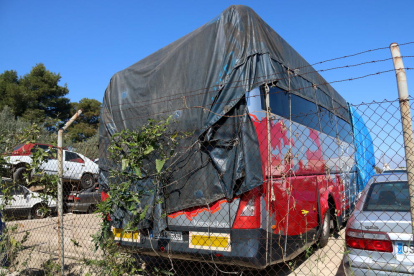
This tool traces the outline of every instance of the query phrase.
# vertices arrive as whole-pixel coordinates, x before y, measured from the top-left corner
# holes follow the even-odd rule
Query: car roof
[[[391,172],[387,172],[379,174],[373,175],[369,181],[367,185],[371,185],[373,183],[396,182],[394,181],[408,181],[407,177],[407,173],[404,171],[389,171]]]

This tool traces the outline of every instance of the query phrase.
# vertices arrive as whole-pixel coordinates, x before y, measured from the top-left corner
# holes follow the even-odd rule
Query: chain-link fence
[[[2,183],[3,218],[5,223],[1,242],[3,265],[23,275],[60,273],[62,255],[65,275],[344,275],[345,271],[364,276],[377,270],[411,273],[413,253],[410,208],[400,110],[398,100],[349,105],[349,111],[328,108],[278,88],[265,85],[249,93],[231,110],[209,130],[182,128],[179,119],[192,109],[174,111],[172,116],[150,121],[141,127],[112,133],[112,138],[101,137],[100,141],[77,148],[63,148],[63,228],[58,223],[56,200],[58,180],[57,150],[56,146],[37,143],[22,143],[6,155]],[[202,112],[213,112],[205,106]]]

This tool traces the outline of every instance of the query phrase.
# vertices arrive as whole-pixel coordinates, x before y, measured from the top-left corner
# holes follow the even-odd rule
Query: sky
[[[286,1],[240,1],[236,3],[225,0],[195,1],[76,1],[42,1],[0,0],[0,72],[7,70],[16,70],[20,76],[28,73],[36,63],[44,63],[47,69],[61,75],[61,85],[67,84],[69,91],[68,96],[73,103],[86,97],[101,101],[111,76],[210,21],[232,4],[248,5],[311,64],[374,49],[388,47],[393,41],[400,44],[414,42],[414,0],[401,0],[394,3],[385,0],[343,1],[308,0]],[[336,82],[393,69],[393,61],[387,60],[370,64],[322,72],[322,76],[351,104],[369,103],[397,99],[396,73],[390,72],[351,81]],[[375,141],[377,159],[381,159],[381,152],[391,155],[403,155],[400,136],[396,144],[392,139],[386,143],[381,142],[388,135],[378,124],[387,125],[386,129],[391,132],[395,119],[384,110],[366,119]],[[318,70],[387,59],[391,57],[389,49],[383,49],[314,66]],[[402,56],[414,56],[414,44],[400,46]],[[407,70],[408,86],[414,96],[414,70]],[[414,57],[404,57],[405,68],[414,68]],[[391,105],[391,109],[396,110],[397,106]]]
[[[249,6],[260,16],[311,64],[372,49],[387,47],[393,42],[405,43],[414,41],[414,0],[401,0],[394,4],[385,0],[345,1],[242,1],[236,3],[224,0],[218,1],[50,1],[17,1],[0,0],[0,72],[7,70],[16,70],[20,76],[28,73],[35,64],[44,63],[47,69],[61,75],[61,85],[68,84],[70,101],[78,101],[84,97],[102,100],[111,76],[208,22],[232,4],[241,4]],[[357,80],[331,84],[349,102],[353,104],[398,98],[394,72],[390,72]],[[321,73],[328,82],[358,77],[382,71],[393,69],[392,60],[365,65]],[[315,66],[317,70],[390,58],[390,51],[386,49]],[[400,47],[403,56],[414,56],[414,43]],[[405,67],[414,67],[414,58],[404,58]],[[413,82],[414,70],[407,70],[408,85]]]

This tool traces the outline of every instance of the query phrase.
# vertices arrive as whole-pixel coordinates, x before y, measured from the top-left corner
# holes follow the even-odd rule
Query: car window
[[[410,211],[409,189],[407,182],[387,182],[385,183],[375,183],[370,186],[364,206],[363,210],[366,211]]]
[[[19,149],[24,145],[22,144],[18,145],[13,148],[13,151],[15,151]]]
[[[32,152],[30,153],[32,153],[40,149],[40,150],[47,151],[51,148],[51,146],[45,145],[34,145],[30,151]]]
[[[65,161],[73,162],[78,163],[84,163],[84,161],[78,154],[71,152],[67,151],[65,155]]]
[[[23,187],[19,186],[17,186],[11,191],[11,195],[22,195],[24,194],[24,190]]]

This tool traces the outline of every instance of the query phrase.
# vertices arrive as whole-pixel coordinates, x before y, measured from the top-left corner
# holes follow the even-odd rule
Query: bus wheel
[[[319,246],[320,248],[325,247],[328,243],[330,235],[331,217],[330,210],[328,209],[325,214],[322,226],[322,229],[321,234],[319,240]]]

